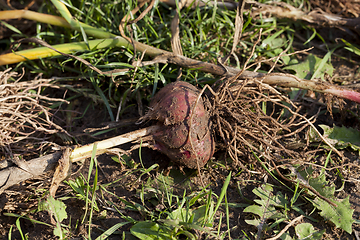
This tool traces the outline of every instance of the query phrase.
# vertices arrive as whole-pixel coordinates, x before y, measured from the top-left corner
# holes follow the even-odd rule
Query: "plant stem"
[[[70,43],[55,45],[53,47],[60,52],[69,54],[70,53],[74,53],[80,51],[88,51],[92,50],[113,47],[120,47],[128,45],[128,43],[125,39],[121,38],[114,38],[110,39],[104,39],[92,40],[88,41],[88,45],[84,42]],[[11,53],[0,55],[0,65],[4,65],[16,63],[24,61],[57,56],[61,54],[53,50],[46,47],[38,47],[40,48],[29,49]]]
[[[72,152],[70,156],[71,161],[74,162],[81,160],[85,158],[91,157],[94,145],[97,144],[97,155],[102,153],[105,152],[104,150],[126,143],[134,141],[139,139],[142,137],[152,134],[160,129],[160,126],[156,125],[152,125],[152,126],[141,129],[111,138],[100,141],[79,147],[75,148]]]

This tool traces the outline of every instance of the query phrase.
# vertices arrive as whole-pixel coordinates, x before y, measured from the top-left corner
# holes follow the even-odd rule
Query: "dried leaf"
[[[56,192],[61,182],[67,178],[70,174],[71,168],[71,163],[70,156],[72,152],[72,149],[70,148],[66,148],[61,158],[59,159],[58,164],[54,173],[50,189],[50,195],[54,197],[55,197]]]

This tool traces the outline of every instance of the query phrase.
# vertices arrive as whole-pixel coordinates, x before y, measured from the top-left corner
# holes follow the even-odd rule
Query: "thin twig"
[[[291,221],[286,227],[285,225],[285,228],[280,231],[275,237],[269,238],[266,240],[275,240],[281,237],[282,235],[283,234],[292,226],[297,222],[301,220],[303,220],[301,219],[305,216],[301,215]]]

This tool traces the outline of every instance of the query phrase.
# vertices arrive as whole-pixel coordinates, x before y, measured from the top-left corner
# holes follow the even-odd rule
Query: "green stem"
[[[56,45],[52,46],[57,50],[64,53],[74,53],[79,51],[83,51],[113,47],[126,47],[130,44],[123,38],[112,38],[110,39],[106,39],[92,40],[88,41],[89,46],[85,42],[69,43]],[[24,61],[57,56],[61,54],[53,50],[46,47],[41,47],[37,48],[31,49],[0,55],[0,65],[4,65],[16,63]]]
[[[0,11],[0,20],[16,19],[23,18],[39,22],[72,29],[80,31],[80,27],[75,27],[77,25],[68,23],[65,18],[60,17],[47,14],[39,13],[28,10],[11,10],[9,11]],[[95,38],[103,39],[106,38],[116,38],[120,43],[115,46],[120,47],[126,47],[134,51],[133,45],[128,42],[127,40],[122,37],[91,26],[81,22],[77,22],[85,32],[86,34]],[[141,43],[134,41],[133,43],[137,51],[143,52],[146,51],[146,54],[153,57],[163,54],[169,54],[170,52],[163,50]],[[19,58],[22,60],[13,62],[11,63],[16,63],[21,61],[25,61],[24,58]],[[121,45],[120,42],[125,44]],[[0,65],[5,65],[3,64],[0,63]]]

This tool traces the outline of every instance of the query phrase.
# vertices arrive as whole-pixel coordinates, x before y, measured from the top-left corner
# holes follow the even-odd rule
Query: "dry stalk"
[[[244,0],[245,4],[246,2],[245,9],[247,10],[252,9],[252,16],[255,17],[261,14],[264,15],[271,15],[281,19],[285,18],[290,19],[294,21],[303,21],[313,25],[322,26],[344,28],[344,27],[349,28],[359,33],[359,27],[360,19],[357,12],[352,12],[357,18],[344,18],[338,15],[334,14],[327,13],[322,10],[317,8],[310,12],[305,12],[300,9],[294,7],[289,4],[282,2],[272,1],[268,3],[259,3],[258,1],[248,0]],[[236,2],[216,1],[194,0],[195,1],[190,1],[186,4],[187,8],[191,3],[193,8],[197,6],[202,7],[208,5],[212,6],[216,5],[221,8],[225,8],[229,10],[234,10],[238,8],[240,4]],[[172,6],[176,6],[176,0],[160,0],[160,1]]]
[[[277,235],[271,238],[266,239],[269,240],[275,240],[279,238],[292,226],[297,222],[301,220],[303,220],[301,219],[305,216],[301,215],[291,221],[288,225],[287,223],[287,227],[286,225],[285,228],[280,231]]]
[[[329,14],[318,8],[310,12],[305,12],[286,3],[282,2],[272,2],[272,4],[266,4],[260,3],[256,1],[247,0],[246,3],[253,5],[253,9],[252,16],[256,16],[260,14],[265,15],[270,14],[279,18],[286,18],[291,19],[295,21],[301,20],[314,25],[330,27],[336,27],[341,28],[346,27],[354,30],[359,33],[359,28],[360,18],[342,18],[341,16],[333,14]]]

